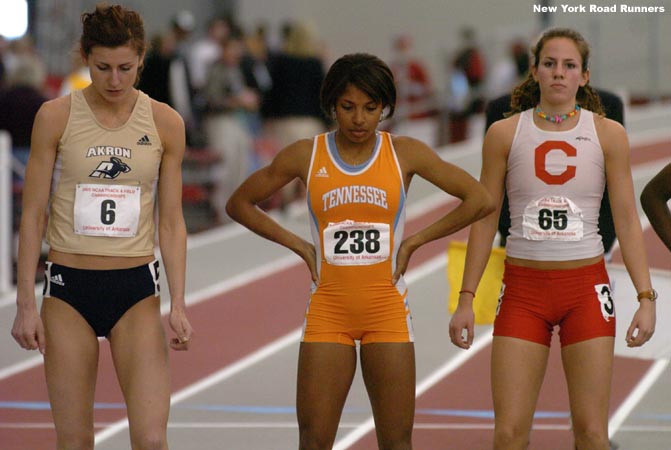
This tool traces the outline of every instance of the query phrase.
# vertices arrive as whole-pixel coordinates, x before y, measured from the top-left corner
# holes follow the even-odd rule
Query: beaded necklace
[[[580,109],[580,105],[576,104],[573,110],[566,114],[559,115],[549,116],[541,110],[540,105],[535,108],[535,112],[537,116],[547,121],[554,123],[560,123],[576,115]]]

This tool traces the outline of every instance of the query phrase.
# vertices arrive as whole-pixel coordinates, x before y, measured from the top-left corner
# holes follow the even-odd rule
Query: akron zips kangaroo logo
[[[122,157],[127,159],[131,159],[131,149],[122,147],[104,146],[97,146],[88,148],[86,156],[87,158],[92,157],[109,156],[110,160],[100,162],[94,171],[88,176],[94,178],[115,179],[122,173],[127,173],[131,171],[131,167],[120,159]]]
[[[88,177],[96,178],[115,179],[122,173],[127,173],[131,171],[130,167],[120,159],[116,157],[111,157],[109,161],[102,161],[97,167]]]

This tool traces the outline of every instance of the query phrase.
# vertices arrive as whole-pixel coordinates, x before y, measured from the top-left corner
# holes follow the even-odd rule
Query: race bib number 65
[[[528,204],[524,211],[523,222],[523,234],[526,239],[533,240],[576,241],[583,238],[583,217],[582,210],[569,199],[561,196],[551,196],[539,199]]]
[[[74,230],[76,234],[95,236],[126,237],[132,237],[136,235],[138,227],[140,212],[140,186],[85,184],[77,184],[75,194],[74,217]]]
[[[335,265],[371,265],[387,260],[390,254],[390,224],[379,223],[357,222],[348,220],[343,222],[331,223],[323,230],[324,255],[328,263]]]

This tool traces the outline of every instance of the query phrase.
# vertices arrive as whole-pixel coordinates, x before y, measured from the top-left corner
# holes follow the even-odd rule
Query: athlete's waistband
[[[110,269],[86,269],[71,267],[66,265],[55,263],[49,260],[45,262],[49,264],[54,268],[64,268],[70,270],[74,270],[82,272],[104,272],[127,271],[131,271],[155,265],[159,260],[155,259],[147,263],[136,266],[126,268]]]
[[[505,274],[515,276],[545,280],[549,278],[555,280],[573,278],[583,275],[589,275],[601,273],[605,270],[605,261],[602,259],[596,263],[591,264],[580,267],[568,269],[539,269],[520,266],[511,264],[506,261],[504,262],[505,268]]]

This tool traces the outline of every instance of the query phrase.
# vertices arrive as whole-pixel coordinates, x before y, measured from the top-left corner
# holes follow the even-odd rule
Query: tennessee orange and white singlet
[[[357,339],[363,344],[375,342],[413,342],[413,334],[405,282],[402,277],[394,286],[391,280],[396,264],[396,256],[404,231],[406,193],[398,161],[389,134],[379,131],[372,157],[366,162],[357,166],[348,165],[340,158],[335,141],[335,131],[316,136],[307,181],[307,198],[310,215],[310,227],[316,250],[319,280],[318,285],[313,286],[307,310],[303,333],[303,342],[329,342],[353,345]]]

